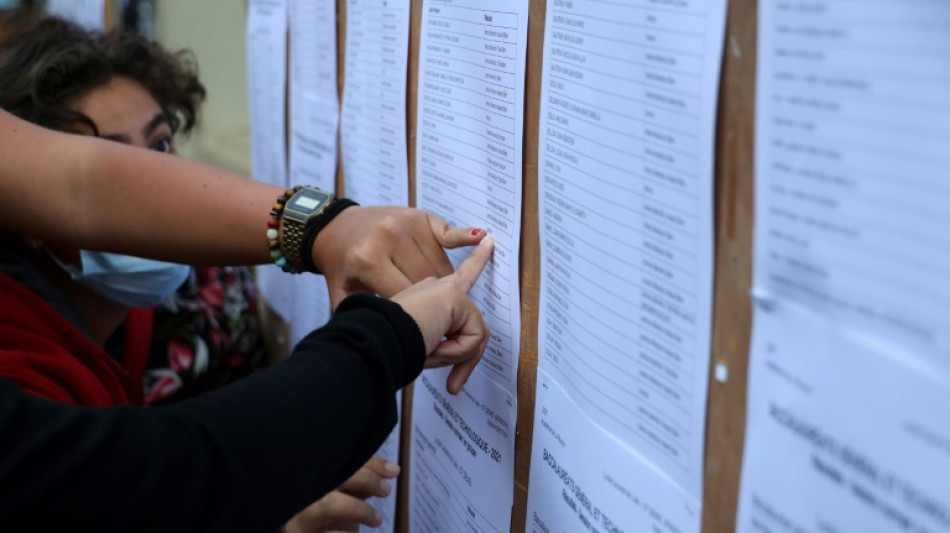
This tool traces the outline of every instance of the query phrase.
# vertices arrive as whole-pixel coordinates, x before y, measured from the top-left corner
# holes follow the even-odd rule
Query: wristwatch
[[[306,228],[318,221],[335,199],[334,194],[312,187],[302,187],[285,203],[281,218],[282,222],[282,247],[284,255],[289,263],[299,271],[303,271],[304,266],[300,254],[302,242]]]

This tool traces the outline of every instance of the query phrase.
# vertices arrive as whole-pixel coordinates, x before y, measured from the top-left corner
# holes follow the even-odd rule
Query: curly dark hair
[[[127,77],[141,84],[155,99],[169,119],[173,132],[189,132],[195,125],[199,108],[207,92],[198,79],[197,63],[191,51],[169,52],[161,46],[129,31],[115,30],[104,33],[87,31],[72,23],[55,17],[46,16],[32,21],[19,28],[7,28],[0,39],[0,108],[31,122],[53,129],[74,132],[79,124],[87,125],[97,137],[100,131],[87,115],[68,109],[72,104],[89,92],[107,83],[116,76]]]

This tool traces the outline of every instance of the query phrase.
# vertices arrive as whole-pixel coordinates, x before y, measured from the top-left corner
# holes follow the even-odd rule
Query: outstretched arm
[[[2,378],[0,381],[0,487],[16,487],[16,491],[0,491],[0,517],[10,530],[59,531],[66,529],[105,531],[271,531],[359,469],[384,440],[396,421],[395,391],[414,379],[425,365],[455,364],[447,386],[456,393],[482,354],[489,332],[466,293],[491,257],[492,241],[486,238],[453,275],[416,284],[390,301],[363,294],[345,300],[330,323],[299,342],[293,358],[224,388],[178,404],[147,409],[134,407],[90,408],[53,403],[27,395]]]
[[[414,378],[423,366],[424,344],[412,319],[391,302],[370,296],[354,296],[324,329],[307,337],[289,360],[226,387],[185,402],[152,408],[128,406],[105,408],[78,407],[46,401],[24,394],[8,381],[0,380],[0,487],[16,487],[12,490],[0,490],[0,513],[6,531],[108,531],[251,532],[274,531],[297,512],[342,483],[362,466],[388,435],[396,419],[395,390]]]
[[[227,264],[257,264],[270,260],[263,235],[271,204],[281,192],[280,188],[252,181],[217,168],[172,156],[91,137],[62,133],[41,128],[0,110],[0,196],[11,199],[0,213],[0,229],[53,242],[62,242],[88,249],[98,249],[188,263]]]
[[[238,265],[259,264],[271,261],[265,235],[270,209],[283,190],[201,163],[86,136],[72,135],[41,128],[0,110],[0,196],[11,199],[0,213],[0,230],[52,242],[61,242],[86,249],[103,250],[191,264]],[[374,292],[388,297],[425,278],[446,276],[453,270],[442,248],[475,245],[485,234],[468,228],[455,228],[438,218],[416,209],[393,207],[349,207],[319,233],[311,252],[315,264],[326,274],[335,306],[347,293]]]

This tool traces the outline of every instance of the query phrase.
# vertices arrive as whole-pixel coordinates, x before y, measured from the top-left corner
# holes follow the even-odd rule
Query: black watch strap
[[[300,246],[299,253],[305,271],[321,274],[314,263],[312,256],[312,250],[313,244],[319,232],[335,218],[340,212],[349,207],[360,204],[346,198],[336,198],[330,205],[325,208],[323,212],[308,223],[304,231]]]

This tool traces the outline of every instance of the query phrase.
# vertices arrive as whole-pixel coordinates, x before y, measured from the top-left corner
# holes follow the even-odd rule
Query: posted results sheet
[[[247,9],[246,50],[251,136],[251,170],[253,179],[282,187],[288,187],[285,134],[285,98],[287,67],[287,40],[288,18],[286,0],[249,0]],[[261,293],[272,308],[287,321],[293,315],[293,287],[288,275],[274,264],[257,266],[257,280]]]
[[[336,4],[334,0],[289,0],[288,8],[290,39],[290,80],[289,107],[290,123],[289,146],[289,185],[311,185],[330,192],[335,191],[339,113],[337,90]],[[325,324],[331,316],[329,296],[325,278],[318,275],[306,274],[298,276],[287,276],[292,287],[293,301],[290,319],[291,344],[294,345],[315,329]]]
[[[289,161],[291,185],[312,185],[328,191],[334,191],[337,156],[337,142],[339,119],[339,106],[337,88],[336,3],[332,0],[290,0],[289,7],[290,49],[290,142]]]
[[[738,523],[738,532],[950,531],[950,357],[950,283],[947,267],[950,262],[950,150],[950,4],[938,1],[886,2],[788,1],[760,4],[756,141],[755,315],[750,362],[747,426]]]
[[[596,0],[553,0],[548,4],[542,79],[539,167],[541,270],[538,388],[528,501],[528,531],[700,531],[706,402],[711,330],[713,254],[713,158],[715,118],[726,5],[724,0],[669,2],[608,2]]]
[[[345,196],[364,205],[409,205],[409,199],[406,97],[410,0],[347,0],[345,70],[341,137]],[[384,517],[384,523],[377,531],[392,531],[395,522],[396,484],[392,482],[393,490],[389,497],[373,502]],[[398,463],[398,448],[402,425],[400,421],[377,453]]]
[[[312,185],[334,192],[337,157],[337,141],[340,111],[337,89],[336,0],[290,0],[291,64],[291,92],[290,185]],[[371,79],[405,89],[405,51],[409,24],[402,13],[409,8],[395,7],[367,16],[365,2],[351,2],[351,10],[356,20],[350,19],[352,28],[375,21],[383,26],[358,35],[356,42],[350,41],[353,51],[362,51],[365,60],[374,52],[380,52],[379,63],[393,62],[398,68],[386,71]],[[294,300],[290,339],[295,344],[314,329],[326,323],[332,317],[325,277],[306,274],[293,277]],[[384,174],[353,170],[346,185],[347,196],[365,204],[384,202],[406,204],[407,191],[393,197],[365,195],[361,191],[383,191],[400,183],[403,191],[408,190],[408,181],[404,170],[397,180]],[[382,533],[394,531],[397,490],[393,479],[391,493],[385,498],[374,497],[367,501],[384,517],[380,527],[362,529]],[[401,423],[397,424],[376,454],[398,464]],[[365,158],[367,151],[385,152],[387,145],[380,140],[364,139],[349,143],[349,148],[359,150]],[[355,113],[351,108],[349,125],[377,123],[374,110],[362,109]],[[393,150],[393,164],[405,168],[405,134],[385,139],[389,143],[401,144],[401,150]],[[389,123],[399,125],[394,131],[405,131],[404,105],[398,113],[385,113]],[[354,79],[367,79],[358,62],[348,58],[347,66]],[[383,57],[386,47],[373,46],[380,40],[393,43],[389,56]],[[401,392],[397,409],[401,413]],[[350,91],[351,99],[361,100]],[[398,94],[389,94],[390,98],[399,98]]]
[[[285,133],[285,103],[287,48],[287,4],[285,0],[250,0],[248,4],[246,43],[251,135],[251,154],[252,176],[256,180],[283,187],[287,186],[287,175]]]
[[[523,106],[528,9],[528,0],[427,0],[423,2],[419,66],[416,165],[417,205],[457,226],[483,228],[495,237],[495,255],[470,294],[481,310],[491,333],[486,353],[460,395],[454,397],[445,393],[445,371],[427,370],[414,386],[411,450],[410,528],[414,531],[509,531],[511,518],[516,410],[516,381],[520,340],[519,253],[521,223]],[[468,248],[449,252],[456,266],[468,253]]]
[[[390,494],[384,497],[370,497],[365,501],[383,516],[383,521],[378,527],[361,526],[360,531],[366,533],[370,532],[377,533],[394,533],[396,523],[397,485],[399,477],[388,480],[392,488]],[[399,457],[401,430],[402,425],[400,420],[396,425],[392,432],[374,454],[399,465]],[[401,417],[403,392],[399,391],[397,395],[397,411]]]
[[[609,531],[629,533],[648,532],[683,532],[682,523],[695,521],[700,509],[692,497],[674,483],[663,481],[665,474],[646,461],[632,458],[625,445],[596,424],[570,398],[570,394],[548,375],[539,372],[537,386],[537,431],[533,434],[531,476],[529,488],[529,507],[525,532]]]
[[[365,205],[409,205],[406,103],[406,95],[410,0],[347,0],[345,70],[341,135],[345,196]]]
[[[45,7],[47,13],[72,21],[88,30],[103,32],[106,28],[106,0],[47,0]]]

